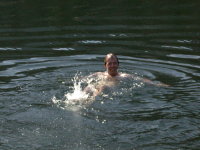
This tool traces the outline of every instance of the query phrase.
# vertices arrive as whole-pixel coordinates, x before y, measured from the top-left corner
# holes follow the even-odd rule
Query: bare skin
[[[120,73],[118,72],[119,64],[117,56],[111,53],[112,54],[107,54],[104,61],[105,62],[104,66],[106,70],[105,72],[98,72],[93,74],[88,77],[90,78],[97,77],[101,80],[95,85],[91,85],[86,87],[84,90],[86,93],[90,93],[94,97],[98,95],[107,87],[112,87],[116,85],[121,79],[128,78],[132,78],[135,76],[128,74],[124,73]],[[144,81],[143,82],[159,86],[164,86],[166,87],[170,85],[167,85],[162,83],[156,84],[150,80],[148,79],[141,78],[140,80]]]

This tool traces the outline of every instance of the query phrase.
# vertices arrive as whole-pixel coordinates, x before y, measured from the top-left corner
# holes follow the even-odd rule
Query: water
[[[200,57],[199,46],[200,24],[199,17],[199,1],[188,1],[182,0],[172,1],[131,1],[127,0],[95,1],[80,1],[76,0],[60,1],[45,1],[1,0],[0,5],[1,14],[0,31],[0,140],[0,149],[7,150],[14,149],[40,149],[45,150],[63,149],[86,150],[95,149],[104,150],[177,149],[198,149],[200,145],[200,132],[199,128],[200,118],[199,88],[200,84],[199,61]],[[80,78],[98,71],[104,71],[103,62],[104,56],[111,51],[118,55],[120,62],[119,71],[150,79],[156,83],[163,82],[171,87],[161,87],[147,84],[141,81],[133,80],[122,82],[115,88],[105,90],[102,94],[92,99],[82,93],[82,87],[85,83]],[[69,103],[69,100],[73,100],[74,96],[90,102],[82,103]]]

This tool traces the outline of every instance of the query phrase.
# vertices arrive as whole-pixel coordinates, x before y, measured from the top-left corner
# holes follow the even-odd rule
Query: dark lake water
[[[200,16],[199,11],[200,1],[194,0],[189,1],[183,0],[166,1],[152,0],[103,0],[99,1],[89,0],[78,0],[42,1],[36,0],[32,1],[18,0],[0,0],[0,130],[0,149],[5,150],[148,150],[175,149],[180,150],[199,149],[200,145],[200,59]],[[141,81],[130,80],[122,82],[118,87],[105,91],[87,104],[80,104],[68,105],[69,95],[77,96],[82,100],[81,90],[73,89],[79,87],[80,78],[98,71],[104,71],[103,60],[106,54],[112,52],[117,54],[120,62],[119,71],[136,75],[140,77],[149,79],[156,83],[164,83],[171,86],[163,87],[147,84]]]

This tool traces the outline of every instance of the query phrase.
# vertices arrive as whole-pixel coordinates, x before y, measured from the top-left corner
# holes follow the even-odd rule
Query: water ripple
[[[192,55],[176,54],[171,54],[167,56],[172,57],[179,58],[190,59],[200,59],[200,56]]]

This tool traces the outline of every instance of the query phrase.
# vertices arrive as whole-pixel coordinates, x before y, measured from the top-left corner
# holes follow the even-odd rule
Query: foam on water
[[[93,97],[88,93],[85,92],[82,84],[87,84],[87,85],[91,84],[91,80],[81,80],[81,79],[77,73],[72,80],[73,84],[72,91],[68,92],[65,95],[64,93],[63,99],[58,99],[54,96],[52,99],[52,102],[58,106],[63,109],[70,109],[75,111],[81,109],[79,108],[84,108],[86,106],[90,104],[94,101],[95,97]]]
[[[79,74],[76,74],[72,80],[71,80],[73,84],[71,87],[72,90],[67,91],[67,93],[65,93],[62,99],[57,99],[55,96],[52,98],[52,102],[62,109],[69,109],[75,111],[79,110],[88,106],[95,101],[96,97],[91,95],[91,93],[85,92],[84,89],[87,86],[93,88],[91,89],[95,89],[95,86],[99,84],[101,85],[108,84],[108,82],[104,80],[103,81],[101,77],[89,77],[81,78]],[[121,80],[113,86],[109,87],[104,89],[100,95],[102,98],[103,99],[112,99],[119,96],[127,96],[133,93],[133,91],[137,88],[144,86],[144,83],[138,78],[132,78],[127,80]]]

